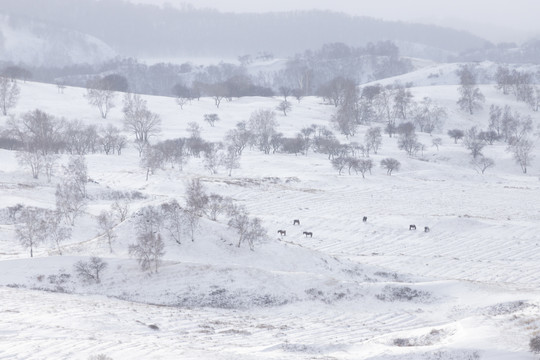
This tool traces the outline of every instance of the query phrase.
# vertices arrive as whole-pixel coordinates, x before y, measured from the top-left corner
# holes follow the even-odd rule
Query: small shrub
[[[406,338],[397,338],[393,340],[393,344],[400,347],[412,346],[411,342],[410,344],[410,339]]]

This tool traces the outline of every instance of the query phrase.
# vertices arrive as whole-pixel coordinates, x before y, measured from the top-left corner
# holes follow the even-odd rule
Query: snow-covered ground
[[[213,176],[194,158],[182,170],[166,168],[146,179],[135,148],[126,149],[122,156],[88,155],[90,204],[85,215],[76,221],[72,239],[64,244],[61,257],[49,243],[37,247],[34,258],[16,241],[14,224],[0,223],[0,359],[85,359],[101,353],[115,359],[484,359],[535,359],[529,351],[529,340],[540,330],[540,188],[538,155],[525,176],[502,144],[485,147],[485,155],[495,159],[496,166],[480,176],[471,166],[467,150],[445,135],[448,129],[487,125],[489,104],[507,104],[527,114],[527,107],[496,91],[492,85],[481,86],[487,100],[485,109],[472,117],[456,109],[457,89],[455,85],[421,83],[429,70],[412,82],[426,86],[412,88],[416,100],[428,96],[447,108],[449,115],[441,135],[444,145],[432,148],[430,135],[419,133],[419,140],[427,145],[423,155],[412,159],[396,147],[396,139],[385,136],[379,153],[371,156],[377,166],[364,180],[361,175],[337,174],[325,155],[311,152],[307,155],[264,154],[247,149],[231,178],[224,169]],[[217,222],[204,219],[192,243],[188,238],[180,245],[166,239],[166,255],[158,274],[141,273],[135,260],[129,257],[127,246],[135,241],[135,216],[117,225],[112,254],[105,239],[98,234],[96,216],[113,202],[103,195],[115,190],[138,191],[146,196],[131,203],[132,214],[140,207],[176,198],[182,204],[187,180],[199,178],[208,191],[231,197],[262,220],[271,237],[267,242],[255,244],[255,251],[236,247],[236,235],[223,216]],[[259,108],[275,108],[281,99],[243,98],[224,103],[216,110],[212,99],[204,98],[180,109],[171,98],[147,97],[148,108],[162,116],[162,139],[187,136],[187,124],[195,120],[201,127],[204,140],[221,141],[227,130]],[[38,108],[53,115],[90,123],[122,125],[120,98],[106,121],[99,118],[98,110],[89,106],[81,89],[67,87],[61,95],[53,85],[24,83],[14,115]],[[0,150],[0,208],[22,204],[53,208],[56,181],[34,180],[27,170],[19,167],[12,151]],[[309,97],[294,105],[288,117],[278,115],[279,131],[290,137],[311,124],[328,126],[334,107],[322,104],[320,99]],[[109,263],[100,284],[84,284],[74,275],[73,264],[96,254]],[[385,157],[394,157],[402,163],[401,169],[390,176],[378,164]],[[205,113],[217,113],[221,119],[213,128],[202,120]],[[361,142],[367,127],[363,127],[351,141]],[[287,236],[278,237],[277,229],[287,230]],[[313,232],[313,238],[303,236],[303,231]],[[416,224],[417,231],[409,231],[409,224]],[[538,114],[530,113],[538,125]],[[72,275],[62,281],[61,273]]]

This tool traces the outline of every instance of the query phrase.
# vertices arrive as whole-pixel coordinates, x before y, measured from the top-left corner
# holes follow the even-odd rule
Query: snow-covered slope
[[[116,56],[115,51],[101,40],[91,36],[70,30],[59,28],[39,22],[23,22],[0,13],[0,61],[11,61],[15,63],[24,63],[34,66],[55,66],[60,67],[75,64],[91,64],[103,62]]]
[[[454,84],[411,88],[416,99],[429,96],[448,110],[449,118],[440,134],[418,134],[426,150],[413,159],[397,148],[396,139],[385,137],[379,153],[370,155],[377,167],[363,179],[361,175],[337,174],[324,154],[293,155],[267,154],[247,148],[231,178],[224,170],[211,175],[199,159],[192,159],[182,170],[165,168],[146,179],[135,148],[127,148],[121,156],[87,155],[91,201],[85,215],[76,221],[72,239],[64,244],[62,257],[51,244],[39,245],[32,260],[16,240],[14,223],[0,221],[0,359],[88,359],[91,355],[104,354],[114,359],[409,359],[534,359],[528,348],[529,339],[540,331],[539,223],[540,219],[539,158],[535,159],[528,175],[523,175],[501,143],[485,148],[486,155],[496,160],[496,166],[480,176],[470,165],[467,150],[445,135],[447,129],[487,125],[487,109],[471,117],[456,108],[457,90]],[[237,237],[223,214],[215,221],[203,219],[193,242],[187,238],[180,245],[166,238],[166,255],[158,274],[141,273],[127,248],[135,239],[136,210],[175,198],[183,204],[186,181],[198,177],[209,192],[229,196],[262,220],[271,237],[254,248],[236,247]],[[204,98],[180,109],[170,97],[146,97],[149,109],[162,116],[161,140],[187,135],[188,122],[199,123],[204,140],[221,141],[226,132],[259,108],[275,108],[281,99],[243,98],[224,103],[216,110],[212,99]],[[50,84],[24,83],[14,116],[38,108],[52,114],[90,124],[123,126],[120,106],[113,108],[107,120],[101,120],[98,110],[87,105],[83,89],[66,88],[63,94]],[[0,210],[18,203],[53,208],[55,187],[60,178],[33,180],[27,170],[19,167],[12,151],[0,150]],[[278,115],[279,131],[290,137],[309,125],[327,126],[335,108],[309,96],[294,105],[288,117]],[[105,239],[97,233],[96,216],[112,204],[112,191],[138,192],[144,195],[130,202],[131,216],[114,228],[118,236],[110,253]],[[108,264],[100,284],[84,284],[74,275],[73,264],[90,256],[101,256]],[[507,104],[526,113],[529,109],[485,85],[481,87],[488,103]],[[402,168],[390,176],[377,165],[388,156],[400,160]],[[221,120],[213,128],[203,121],[203,114],[218,113]],[[366,125],[353,138],[339,140],[363,142]],[[444,139],[438,150],[430,145],[432,137]],[[278,236],[277,229],[287,230],[287,236]],[[409,231],[409,224],[416,224],[418,231]],[[304,237],[303,231],[313,232],[313,237]]]

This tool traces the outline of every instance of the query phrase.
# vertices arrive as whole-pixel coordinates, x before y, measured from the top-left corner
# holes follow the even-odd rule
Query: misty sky
[[[344,12],[352,15],[369,16],[387,20],[396,20],[429,23],[467,30],[495,42],[506,41],[521,42],[535,36],[540,35],[540,0],[399,0],[250,0],[130,0],[134,2],[141,2],[153,4],[161,4],[168,3],[176,7],[189,4],[197,8],[213,8],[221,11],[234,12],[260,12],[317,9],[330,10]]]

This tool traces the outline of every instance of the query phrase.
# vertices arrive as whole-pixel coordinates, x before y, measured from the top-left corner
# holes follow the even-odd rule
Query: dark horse
[[[426,233],[431,231],[430,230],[430,229],[427,225],[424,229],[424,230]]]
[[[362,220],[363,222],[367,222],[367,218],[365,215]]]
[[[414,225],[410,225],[409,227],[409,230],[416,230],[416,225],[412,224]]]
[[[312,237],[312,232],[310,232],[304,231],[303,233],[307,238],[307,236]]]
[[[278,230],[277,232],[282,236],[286,236],[286,230]]]
[[[293,225],[300,225],[300,220],[296,219],[294,220],[293,221]]]

